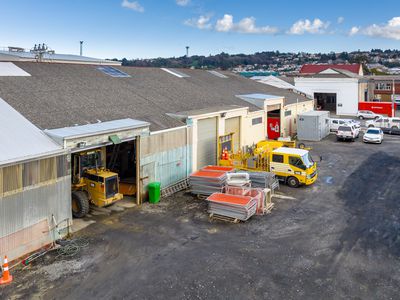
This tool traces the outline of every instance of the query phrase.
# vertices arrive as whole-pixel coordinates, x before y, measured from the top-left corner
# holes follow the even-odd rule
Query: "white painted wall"
[[[297,115],[306,112],[313,111],[314,109],[314,100],[311,100],[307,101],[296,103],[285,105],[284,110],[284,125],[283,130],[284,134],[283,134],[285,137],[292,136],[296,133],[297,133]],[[290,115],[286,116],[286,112],[289,112],[290,110]]]
[[[356,115],[358,110],[358,103],[360,98],[359,91],[359,84],[357,78],[316,78],[297,77],[295,80],[295,86],[301,90],[312,95],[315,93],[337,93],[337,98],[336,115]]]

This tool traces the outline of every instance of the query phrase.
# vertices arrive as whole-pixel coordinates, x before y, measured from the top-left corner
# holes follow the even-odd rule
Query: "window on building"
[[[14,166],[4,167],[3,170],[3,193],[5,193],[15,191],[22,189],[22,169],[21,165],[12,165]]]
[[[291,110],[287,110],[289,111],[285,111],[285,118],[287,116],[291,116]]]
[[[259,118],[253,118],[252,121],[252,125],[255,125],[263,123],[262,122],[262,117],[257,117]]]
[[[63,177],[69,175],[70,175],[70,166],[67,155],[61,155],[63,156],[59,156],[56,158],[57,162],[57,178]]]
[[[272,161],[278,163],[283,163],[284,161],[284,157],[283,155],[273,154],[272,157]]]
[[[40,182],[39,161],[31,161],[33,162],[24,163],[23,166],[23,178],[22,176],[23,182],[23,187],[26,187],[34,185],[40,183]]]
[[[49,158],[40,160],[40,182],[45,182],[56,178],[56,160],[53,156],[53,158]]]
[[[375,85],[375,89],[377,90],[381,90],[388,91],[392,90],[392,84],[390,83],[385,83],[379,82],[381,83],[376,83]]]

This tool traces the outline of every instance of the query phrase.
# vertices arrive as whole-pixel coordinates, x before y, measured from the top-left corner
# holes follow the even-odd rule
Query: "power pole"
[[[395,99],[395,80],[393,77],[392,86],[393,84],[392,89],[392,117],[395,117],[395,111],[394,107]]]

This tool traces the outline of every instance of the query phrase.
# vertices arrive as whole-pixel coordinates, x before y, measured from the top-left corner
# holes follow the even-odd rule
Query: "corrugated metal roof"
[[[256,93],[252,94],[239,95],[236,97],[243,98],[248,98],[261,100],[274,99],[279,98],[283,98],[283,96],[279,96],[266,94],[261,94]]]
[[[46,61],[50,61],[55,60],[57,61],[86,62],[97,64],[111,64],[120,65],[120,63],[118,62],[95,58],[84,56],[68,54],[63,54],[53,53],[55,54],[44,53],[43,56],[43,60]],[[24,59],[30,59],[35,60],[36,58],[36,54],[34,53],[24,51],[18,52],[13,52],[2,50],[0,50],[0,54],[11,56]]]
[[[0,76],[31,76],[31,75],[19,67],[14,64],[10,62],[0,62]]]
[[[62,148],[47,136],[38,128],[31,123],[2,99],[0,98],[0,150],[0,165],[8,164],[19,161],[26,160],[54,153],[63,152]]]
[[[46,130],[45,131],[49,136],[53,136],[59,139],[67,139],[86,136],[91,136],[99,134],[109,133],[124,130],[134,129],[144,127],[149,127],[150,123],[142,121],[127,118],[123,119],[117,120],[77,126],[60,128],[56,129]]]

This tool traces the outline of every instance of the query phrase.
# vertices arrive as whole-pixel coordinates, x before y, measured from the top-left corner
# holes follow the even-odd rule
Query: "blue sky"
[[[235,53],[252,53],[265,50],[321,52],[337,51],[368,50],[372,48],[400,48],[400,1],[393,0],[365,1],[342,0],[324,1],[309,0],[285,1],[253,0],[69,0],[0,0],[0,10],[2,17],[2,24],[0,28],[0,47],[15,46],[30,48],[36,43],[43,41],[58,53],[79,53],[79,40],[84,40],[84,55],[102,58],[143,58],[180,56],[185,54],[185,46],[190,45],[190,54],[208,55],[222,52]]]

